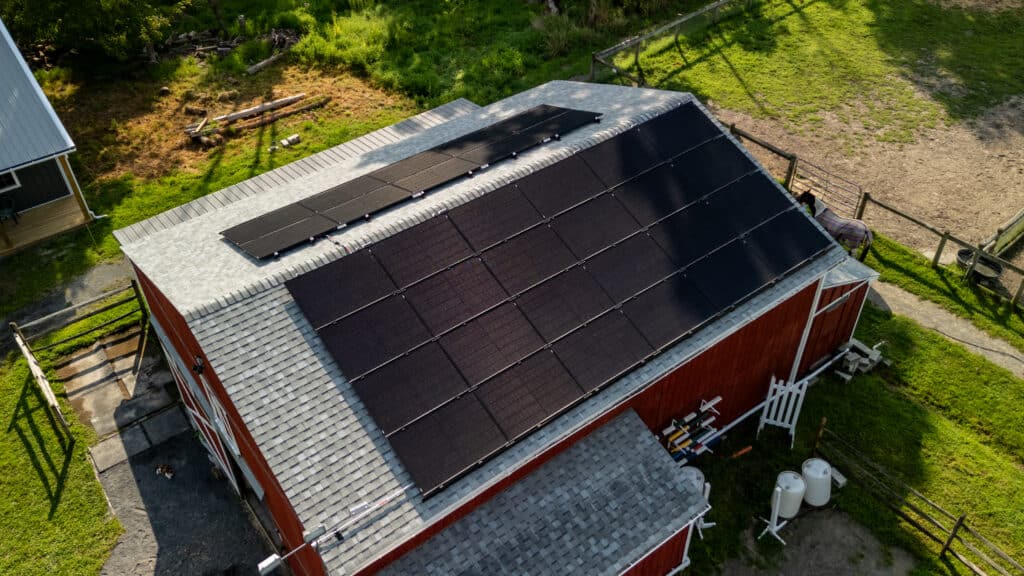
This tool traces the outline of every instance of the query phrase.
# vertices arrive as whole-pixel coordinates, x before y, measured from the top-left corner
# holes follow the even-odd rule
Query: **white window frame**
[[[16,173],[14,170],[8,170],[6,171],[0,171],[0,175],[10,174],[15,184],[5,187],[0,187],[0,193],[1,193],[16,189],[22,187]]]

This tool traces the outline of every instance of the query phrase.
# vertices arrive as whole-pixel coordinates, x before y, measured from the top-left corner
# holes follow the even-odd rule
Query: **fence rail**
[[[112,325],[128,317],[141,312],[143,325],[147,318],[147,312],[137,285],[134,281],[129,286],[103,294],[80,304],[66,308],[20,325],[15,322],[9,324],[16,346],[28,363],[32,377],[46,400],[47,404],[67,433],[68,424],[50,384],[38,359],[38,353],[72,341]],[[32,346],[34,342],[58,329],[68,327],[116,308],[128,306],[133,303],[137,303],[121,315],[53,342],[48,342],[40,346]],[[35,329],[34,333],[26,335],[27,329]],[[142,348],[145,348],[145,333]]]
[[[849,477],[878,499],[904,521],[941,547],[938,557],[948,562],[950,558],[961,563],[975,575],[987,576],[986,568],[1004,576],[1024,576],[1024,567],[970,526],[967,514],[955,514],[948,511],[907,484],[826,427],[826,419],[822,418],[813,452],[827,457],[832,464],[843,469]]]

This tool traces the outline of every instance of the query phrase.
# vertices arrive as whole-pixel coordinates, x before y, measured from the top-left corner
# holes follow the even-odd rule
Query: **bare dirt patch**
[[[212,116],[250,107],[266,101],[304,92],[309,97],[329,96],[331,100],[325,107],[280,120],[275,125],[276,133],[290,134],[301,123],[322,118],[346,118],[355,121],[368,120],[385,110],[407,110],[410,115],[416,106],[408,99],[376,89],[364,80],[344,73],[331,73],[281,65],[271,67],[253,76],[207,73],[205,67],[189,68],[185,68],[171,80],[136,80],[77,85],[73,81],[63,85],[48,84],[46,89],[79,148],[84,181],[103,180],[129,174],[146,180],[166,175],[176,169],[195,170],[215,154],[190,143],[182,128],[202,118],[184,113],[186,106],[204,109]],[[229,139],[227,151],[265,145],[257,129]],[[171,91],[161,96],[164,85]]]
[[[971,242],[983,241],[1024,206],[1024,97],[1018,95],[970,122],[953,123],[923,130],[912,144],[879,142],[860,126],[851,125],[825,113],[820,127],[800,133],[787,130],[780,122],[712,106],[714,113],[726,124],[732,123],[837,175],[856,182],[874,197]],[[938,239],[932,234],[876,209],[869,209],[865,219],[877,230],[919,250],[934,250]],[[778,159],[751,145],[752,151],[778,174]]]

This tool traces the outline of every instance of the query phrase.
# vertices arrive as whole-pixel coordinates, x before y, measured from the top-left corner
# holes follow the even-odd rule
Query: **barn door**
[[[176,355],[170,355],[165,348],[165,357],[168,358],[170,367],[182,397],[186,413],[192,423],[194,428],[200,432],[200,437],[210,456],[211,460],[215,462],[236,492],[240,493],[239,485],[234,473],[223,443],[216,428],[207,416],[202,394],[198,392],[192,379],[185,376]]]

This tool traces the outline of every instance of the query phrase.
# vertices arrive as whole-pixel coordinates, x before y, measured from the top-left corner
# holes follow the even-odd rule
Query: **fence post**
[[[942,254],[949,237],[948,230],[942,235],[934,256],[932,260],[932,267],[935,268],[939,267],[940,258]]]
[[[791,186],[796,174],[798,162],[798,157],[794,154],[790,161],[786,176],[784,182],[784,186],[788,191],[792,192]]]
[[[827,421],[827,417],[822,417],[820,423],[815,439],[814,444],[812,450],[812,457],[818,456],[819,447],[826,427]]]
[[[10,320],[9,325],[13,333],[20,337],[26,348],[32,353],[32,348],[22,332],[16,322]]]
[[[596,53],[592,51],[590,66],[589,77],[588,82],[594,82],[596,75],[596,65],[595,67],[596,59]]]
[[[957,520],[940,553],[940,558],[944,558],[946,553],[950,547],[953,540],[956,536],[964,521],[967,514],[962,514]]]
[[[982,250],[980,242],[975,249],[972,258],[964,276],[964,279],[970,281],[972,277],[974,271],[980,258],[981,252]]]
[[[867,192],[863,192],[856,208],[854,218],[858,220],[863,220],[863,216],[866,208],[867,202],[871,201],[870,200],[870,193]]]

